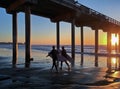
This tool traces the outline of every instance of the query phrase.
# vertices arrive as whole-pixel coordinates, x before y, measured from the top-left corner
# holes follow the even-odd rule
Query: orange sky
[[[39,37],[36,33],[36,37],[35,35],[33,36],[32,37],[32,44],[56,44],[56,32],[53,32],[55,33],[51,35],[47,34],[45,37],[44,35],[40,36]],[[87,45],[94,45],[95,41],[95,35],[94,30],[89,29],[91,28],[85,27],[84,28],[84,44]],[[60,44],[63,45],[67,45],[71,44],[71,30],[67,29],[66,30],[62,31],[64,30],[60,30]],[[107,38],[106,33],[101,30],[99,30],[99,45],[105,45],[107,42]],[[76,45],[80,45],[81,41],[79,40],[81,39],[80,34],[80,28],[76,28],[75,31],[75,43]]]

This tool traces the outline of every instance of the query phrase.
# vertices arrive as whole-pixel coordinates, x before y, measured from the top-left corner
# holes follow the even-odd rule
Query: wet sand
[[[0,70],[0,89],[120,89],[120,73],[119,71],[115,72],[111,72],[111,73],[106,72],[107,70],[107,68],[72,68],[69,72],[68,70],[64,68],[64,69],[59,71],[59,73],[57,73],[54,71],[50,71],[49,69],[39,68],[14,68],[16,69],[10,68],[3,68],[1,69]]]

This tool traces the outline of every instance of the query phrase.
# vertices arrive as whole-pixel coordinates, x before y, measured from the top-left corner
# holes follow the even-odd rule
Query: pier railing
[[[99,18],[107,22],[120,26],[120,22],[114,19],[99,12],[87,7],[87,6],[81,4],[76,1],[72,0],[51,0],[51,1],[59,3],[63,3],[62,4],[67,6],[73,9],[76,8],[77,11],[78,9],[81,13],[92,16],[96,17],[98,17],[96,18],[101,17]]]
[[[77,2],[74,4],[79,8],[81,9],[82,7],[84,12],[85,9],[85,14],[89,14],[89,15],[101,17],[101,19],[106,20],[109,22],[120,26],[120,22],[112,18],[101,13],[92,9],[85,6]],[[67,0],[63,0],[65,1]]]

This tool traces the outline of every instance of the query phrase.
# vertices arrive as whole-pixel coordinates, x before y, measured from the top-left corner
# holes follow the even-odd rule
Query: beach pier
[[[81,64],[79,65],[83,65],[84,59],[83,55],[84,53],[84,31],[83,27],[89,27],[95,31],[95,65],[97,68],[98,64],[98,54],[99,42],[98,44],[99,38],[99,30],[100,28],[103,32],[107,32],[107,38],[108,54],[112,53],[111,52],[111,41],[110,43],[111,38],[111,34],[114,33],[118,34],[120,31],[120,22],[103,14],[98,12],[79,3],[74,0],[0,0],[0,6],[1,8],[5,8],[7,13],[13,15],[13,56],[13,61],[12,59],[13,67],[15,67],[16,66],[18,53],[17,31],[17,13],[21,12],[25,13],[25,67],[30,67],[31,51],[31,18],[30,16],[31,14],[44,17],[47,18],[49,18],[51,22],[56,23],[56,41],[57,49],[60,49],[60,23],[61,21],[66,22],[71,24],[71,56],[73,59],[72,66],[76,65],[75,64],[75,26],[77,27],[81,27]],[[108,61],[110,61],[109,59]],[[120,45],[119,46],[120,48]]]

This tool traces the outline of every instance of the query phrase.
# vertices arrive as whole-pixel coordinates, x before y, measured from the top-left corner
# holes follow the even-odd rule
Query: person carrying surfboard
[[[62,61],[61,60],[61,65],[60,69],[62,70],[63,62],[65,62],[68,67],[68,70],[70,70],[70,66],[68,62],[67,62],[67,54],[65,48],[64,50],[64,46],[62,46],[61,55],[65,57],[66,59],[66,60]]]
[[[54,66],[56,70],[57,73],[58,71],[57,65],[58,57],[57,59],[58,52],[55,48],[55,46],[52,46],[52,50],[49,52],[47,56],[50,56],[52,58],[52,62],[53,62],[51,70],[53,70]]]

